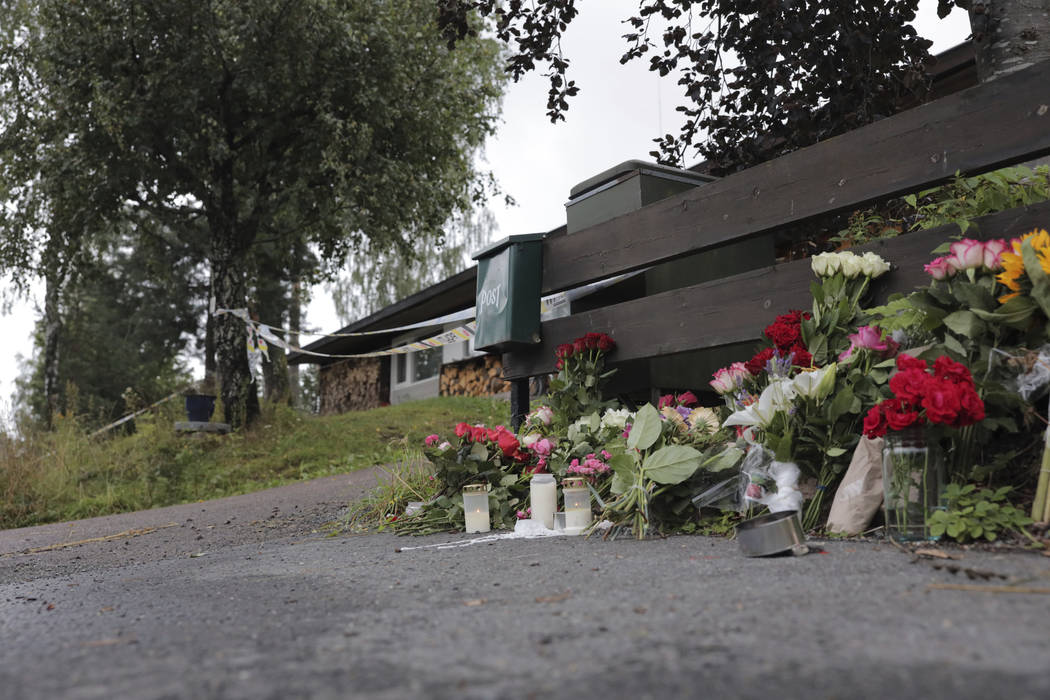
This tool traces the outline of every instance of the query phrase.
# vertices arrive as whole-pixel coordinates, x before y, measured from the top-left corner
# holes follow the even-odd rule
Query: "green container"
[[[540,343],[540,292],[542,277],[542,233],[511,236],[484,249],[472,256],[478,263],[476,306],[477,331],[474,343],[477,350],[506,350],[518,346]]]

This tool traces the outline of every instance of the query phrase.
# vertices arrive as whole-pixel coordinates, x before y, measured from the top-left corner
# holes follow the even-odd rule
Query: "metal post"
[[[517,432],[529,411],[530,389],[530,382],[528,377],[520,379],[511,380],[510,395],[511,423],[512,429]]]

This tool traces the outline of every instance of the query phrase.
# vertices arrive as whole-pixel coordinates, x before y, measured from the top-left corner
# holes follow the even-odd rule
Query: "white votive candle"
[[[583,478],[568,478],[563,480],[562,488],[565,516],[565,527],[566,531],[581,529],[587,527],[592,521],[592,515],[589,490]]]
[[[465,517],[465,532],[470,533],[482,533],[490,531],[490,523],[488,503],[488,494],[487,485],[481,484],[472,484],[464,487],[463,492],[463,502]]]
[[[548,473],[534,473],[530,482],[530,500],[532,511],[532,519],[542,523],[548,529],[554,530],[554,514],[557,509],[557,487],[553,475]]]

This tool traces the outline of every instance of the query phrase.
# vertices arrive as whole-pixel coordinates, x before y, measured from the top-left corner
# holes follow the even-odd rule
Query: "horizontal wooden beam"
[[[558,291],[710,248],[822,214],[849,209],[876,199],[912,192],[946,181],[957,171],[972,174],[1050,154],[1050,62],[1046,62],[907,111],[569,235],[553,237],[543,243],[543,294]]]
[[[618,343],[611,360],[620,362],[761,339],[761,330],[778,315],[793,309],[810,309],[812,302],[808,286],[814,278],[808,258],[750,272],[730,278],[678,289],[542,323],[542,343],[529,349],[503,355],[504,378],[513,379],[554,371],[554,348],[588,332],[606,332]],[[959,231],[952,225],[878,241],[856,250],[874,250],[896,267],[876,283],[875,294],[882,301],[892,292],[905,292],[930,282],[922,267],[933,258],[931,251]],[[1050,202],[979,218],[966,235],[977,238],[1017,237],[1033,228],[1050,228]]]

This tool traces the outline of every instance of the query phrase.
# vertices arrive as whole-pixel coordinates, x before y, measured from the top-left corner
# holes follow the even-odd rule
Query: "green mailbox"
[[[475,338],[475,348],[482,350],[505,350],[517,345],[540,343],[540,304],[542,241],[544,233],[511,236],[484,249],[472,256],[478,263],[476,305],[477,332]]]

